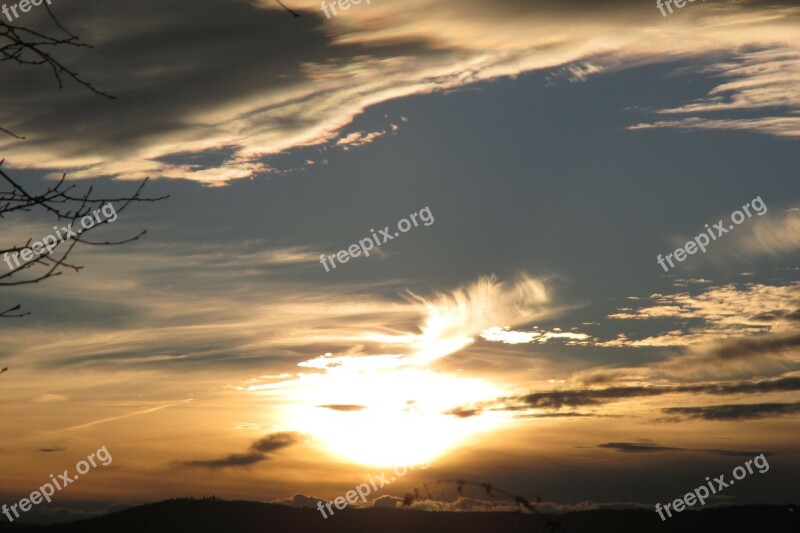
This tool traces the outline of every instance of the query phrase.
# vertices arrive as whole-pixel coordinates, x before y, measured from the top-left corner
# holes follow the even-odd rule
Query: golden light
[[[456,407],[503,395],[502,391],[478,379],[457,377],[411,367],[398,369],[362,372],[342,371],[308,377],[307,384],[296,391],[298,403],[289,409],[287,424],[292,430],[309,434],[321,441],[332,454],[356,463],[375,466],[419,465],[429,463],[470,435],[490,429],[502,420],[502,415],[489,413],[471,417],[461,418],[444,413]]]

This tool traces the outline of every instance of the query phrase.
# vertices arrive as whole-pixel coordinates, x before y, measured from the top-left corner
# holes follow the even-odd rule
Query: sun
[[[460,417],[445,413],[459,406],[502,396],[504,392],[479,379],[459,377],[417,368],[402,368],[369,372],[336,372],[319,376],[298,392],[297,403],[288,409],[287,425],[293,430],[309,434],[323,443],[330,453],[352,462],[372,466],[410,466],[430,463],[469,436],[495,427],[503,419],[500,414],[485,413],[480,416]]]

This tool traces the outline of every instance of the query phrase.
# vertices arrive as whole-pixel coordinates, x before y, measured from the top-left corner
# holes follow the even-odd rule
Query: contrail
[[[157,411],[183,403],[191,401],[191,399],[188,399],[181,402],[177,402],[154,407],[147,409],[113,417],[97,420],[83,424],[64,428],[58,431],[66,431],[85,428],[108,422],[114,421]]]

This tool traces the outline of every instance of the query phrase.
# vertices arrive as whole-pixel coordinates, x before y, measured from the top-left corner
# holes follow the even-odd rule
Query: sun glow
[[[482,277],[472,284],[426,298],[409,293],[408,304],[420,313],[419,333],[365,331],[358,340],[363,342],[355,352],[368,351],[373,353],[325,354],[297,364],[309,373],[298,373],[295,378],[274,383],[251,385],[246,390],[270,390],[288,405],[284,427],[316,437],[334,455],[363,465],[393,466],[425,464],[455,447],[469,436],[492,429],[508,416],[497,412],[469,411],[470,406],[507,395],[505,391],[482,380],[431,368],[442,358],[454,355],[472,344],[479,333],[498,324],[510,327],[552,314],[546,289],[541,281],[521,274],[514,283],[499,282],[494,276]]]
[[[353,462],[374,466],[418,465],[428,463],[456,445],[467,436],[492,428],[501,420],[501,416],[492,414],[462,418],[444,413],[458,406],[502,395],[502,391],[477,379],[456,377],[417,368],[405,368],[392,371],[336,373],[306,377],[309,386],[297,391],[300,403],[290,409],[289,418],[291,429],[309,434],[321,441],[331,453]]]

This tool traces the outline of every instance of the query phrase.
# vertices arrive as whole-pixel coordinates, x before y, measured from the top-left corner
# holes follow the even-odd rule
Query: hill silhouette
[[[425,533],[520,532],[532,533],[545,531],[545,520],[540,516],[518,513],[496,513],[434,512],[383,508],[361,509],[346,509],[325,520],[316,509],[253,502],[206,499],[176,499],[140,506],[85,520],[47,526],[28,526],[5,523],[0,525],[0,532],[65,533],[204,533],[325,532],[344,533],[376,531],[383,533]],[[550,516],[567,533],[648,533],[652,532],[699,533],[776,533],[800,531],[800,513],[796,505],[784,506],[751,506],[716,508],[681,513],[663,523],[654,512],[643,510],[599,510],[576,512]]]

